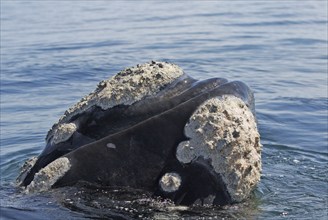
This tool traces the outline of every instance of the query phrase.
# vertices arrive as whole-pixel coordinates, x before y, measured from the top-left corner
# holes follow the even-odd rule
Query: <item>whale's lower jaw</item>
[[[247,198],[260,179],[261,165],[261,146],[255,118],[253,93],[243,82],[229,82],[220,78],[198,81],[189,77],[178,67],[171,64],[159,62],[152,62],[133,68],[124,70],[110,80],[103,81],[94,92],[84,98],[66,113],[48,134],[46,147],[34,164],[29,164],[19,179],[19,184],[26,187],[27,191],[40,191],[55,187],[67,186],[82,181],[108,186],[126,186],[150,190],[156,195],[172,199],[175,203],[184,205],[199,204],[216,204],[221,205],[242,201]],[[142,74],[156,74],[157,79],[164,78],[160,86],[151,85],[151,93],[147,93],[145,88],[138,80],[152,78]],[[113,98],[122,97],[119,105],[110,105],[119,102],[107,100],[109,96]],[[130,90],[134,95],[130,96],[118,93]],[[177,71],[168,77],[165,74],[170,71]],[[115,91],[115,94],[109,95],[103,91]],[[123,83],[115,84],[116,81],[129,82],[128,86]],[[143,96],[136,95],[138,90],[142,91]],[[139,97],[133,102],[132,97]],[[114,88],[105,88],[110,85]],[[150,85],[148,80],[145,85]]]

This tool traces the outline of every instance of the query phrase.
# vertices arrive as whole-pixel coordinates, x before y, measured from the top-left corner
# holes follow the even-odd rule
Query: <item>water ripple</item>
[[[1,203],[1,217],[9,219],[49,219],[55,216],[60,219],[105,218],[156,218],[177,219],[181,218],[278,219],[284,218],[297,219],[306,218],[327,219],[328,124],[327,29],[327,1],[261,1],[191,1],[187,4],[183,1],[172,2],[158,1],[118,1],[114,2],[102,1],[79,1],[79,5],[74,1],[1,1],[1,73],[0,77],[1,175],[0,193]],[[20,194],[13,185],[20,167],[26,159],[40,153],[44,145],[44,138],[48,130],[68,108],[94,89],[98,82],[111,76],[126,67],[156,59],[176,63],[192,76],[199,79],[219,77],[246,82],[255,91],[257,115],[263,148],[263,171],[262,180],[253,196],[244,203],[224,208],[212,207],[193,207],[186,211],[140,194],[136,195],[127,190],[120,195],[108,189],[96,191],[85,188],[64,188],[33,195]],[[135,199],[134,204],[123,203]]]

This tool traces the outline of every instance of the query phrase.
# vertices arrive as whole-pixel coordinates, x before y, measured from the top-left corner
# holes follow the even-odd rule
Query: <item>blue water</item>
[[[200,219],[216,218],[241,219],[328,219],[328,111],[327,70],[328,66],[327,31],[327,1],[126,1],[11,1],[1,0],[1,183],[0,187],[1,219],[44,219],[123,218],[178,219],[183,218]],[[35,194],[22,194],[15,187],[15,180],[24,161],[40,153],[44,146],[45,132],[56,122],[66,109],[78,101],[83,96],[94,90],[98,82],[111,76],[126,67],[151,60],[162,60],[176,63],[194,78],[224,77],[230,80],[243,80],[254,90],[256,98],[256,108],[263,147],[263,173],[261,181],[251,198],[244,203],[223,208],[211,207],[193,207],[186,211],[180,210],[169,202],[151,198],[144,192],[133,192],[90,189],[79,190],[75,187],[63,188]]]

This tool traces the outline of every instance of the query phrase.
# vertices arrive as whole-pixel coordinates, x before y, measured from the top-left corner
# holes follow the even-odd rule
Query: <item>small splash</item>
[[[301,162],[300,161],[296,159],[295,160],[294,158],[293,163],[297,164]]]

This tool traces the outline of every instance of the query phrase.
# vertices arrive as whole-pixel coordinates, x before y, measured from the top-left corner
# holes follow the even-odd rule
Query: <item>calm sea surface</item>
[[[131,218],[174,219],[184,218],[199,219],[221,218],[236,219],[328,219],[328,195],[327,78],[327,1],[141,1],[14,1],[1,0],[1,183],[0,187],[1,219],[61,219],[102,218],[127,219]],[[15,180],[24,161],[40,153],[45,144],[44,139],[47,131],[59,118],[67,108],[74,104],[83,96],[94,90],[98,82],[111,76],[126,67],[151,60],[161,60],[176,63],[194,78],[224,77],[230,80],[243,80],[255,91],[257,113],[263,148],[263,173],[261,181],[251,198],[245,203],[222,208],[214,207],[193,207],[188,210],[175,206],[168,201],[151,198],[146,192],[68,187],[35,194],[22,194],[15,187]]]

